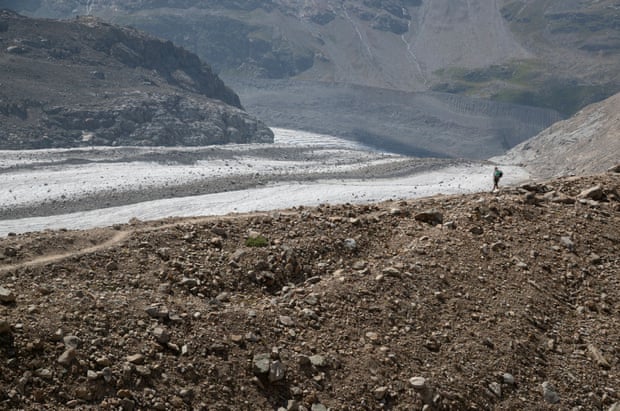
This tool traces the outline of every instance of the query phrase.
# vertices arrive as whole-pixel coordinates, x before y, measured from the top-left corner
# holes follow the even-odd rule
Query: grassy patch
[[[264,247],[268,246],[268,240],[264,237],[260,235],[259,236],[246,238],[245,245],[249,247]]]

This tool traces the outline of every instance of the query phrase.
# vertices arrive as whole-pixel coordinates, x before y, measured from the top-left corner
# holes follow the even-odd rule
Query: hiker
[[[499,186],[498,186],[500,178],[503,176],[503,172],[496,166],[494,169],[493,178],[494,183],[493,190],[491,191],[499,190]]]

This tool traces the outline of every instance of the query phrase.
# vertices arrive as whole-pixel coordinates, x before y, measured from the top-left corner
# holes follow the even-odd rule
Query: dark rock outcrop
[[[0,77],[2,81],[0,92],[0,115],[3,125],[0,131],[0,148],[10,149],[62,147],[86,145],[203,145],[228,143],[273,142],[273,134],[266,126],[245,112],[237,95],[194,54],[174,45],[129,28],[122,28],[88,17],[67,21],[31,19],[4,10],[0,15],[0,26],[5,28],[0,44]]]

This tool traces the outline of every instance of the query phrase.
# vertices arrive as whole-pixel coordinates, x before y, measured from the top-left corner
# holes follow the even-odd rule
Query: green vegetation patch
[[[264,236],[260,235],[256,236],[255,236],[247,238],[245,242],[245,245],[249,247],[264,247],[268,246],[269,242],[268,241]]]

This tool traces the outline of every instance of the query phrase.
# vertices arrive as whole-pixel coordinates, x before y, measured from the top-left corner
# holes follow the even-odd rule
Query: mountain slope
[[[501,157],[494,160],[514,164],[522,164],[535,176],[546,178],[565,175],[578,175],[598,173],[618,165],[620,157],[620,93],[601,102],[588,106],[569,119],[559,122],[527,141],[518,145]]]
[[[248,1],[193,0],[172,0],[164,3],[135,0],[80,1],[76,0],[37,0],[27,2],[9,1],[9,6],[32,15],[67,17],[78,14],[94,14],[119,23],[141,28],[195,52],[213,65],[218,72],[265,78],[295,78],[353,84],[406,91],[419,91],[432,89],[552,108],[568,116],[587,104],[604,98],[620,90],[620,75],[616,69],[620,64],[620,7],[616,0],[580,1],[552,0],[470,0],[457,2],[450,0],[335,0],[314,1],[288,0]]]
[[[173,45],[131,29],[116,27],[88,17],[70,21],[31,19],[0,10],[0,76],[2,83],[0,90],[0,116],[3,126],[0,130],[0,149],[63,147],[82,145],[200,145],[229,142],[272,141],[273,135],[269,129],[243,111],[238,97],[195,55]]]

